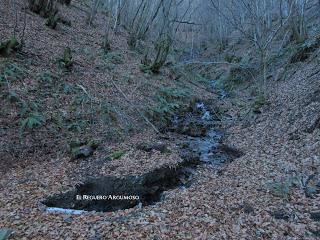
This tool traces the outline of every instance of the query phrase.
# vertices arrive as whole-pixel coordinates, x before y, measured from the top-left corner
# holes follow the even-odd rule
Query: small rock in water
[[[204,120],[210,120],[211,118],[210,112],[208,111],[206,111],[203,115],[201,119]]]

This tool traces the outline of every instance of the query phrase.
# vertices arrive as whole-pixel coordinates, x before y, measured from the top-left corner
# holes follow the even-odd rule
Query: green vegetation
[[[9,40],[0,43],[0,56],[7,56],[11,54],[12,52],[16,52],[22,49],[22,45],[15,37],[11,37]]]
[[[295,52],[292,56],[290,60],[290,63],[295,63],[299,62],[304,61],[309,58],[309,57],[314,51],[320,47],[320,36],[318,36],[315,38],[306,40],[306,41],[299,45],[298,46]]]
[[[292,194],[293,189],[294,185],[292,181],[287,179],[283,180],[277,181],[271,181],[268,183],[268,187],[271,191],[274,194],[287,200],[289,200]]]
[[[28,0],[29,8],[31,11],[43,17],[49,17],[49,15],[53,12],[57,11],[57,6],[55,2],[54,1],[46,0]]]
[[[59,63],[61,67],[65,68],[67,70],[71,70],[72,66],[73,66],[72,53],[71,49],[68,47],[66,48],[65,48],[62,58],[59,59],[58,62]]]
[[[160,69],[165,63],[169,54],[170,49],[172,44],[172,40],[168,37],[167,38],[161,39],[157,41],[156,41],[155,45],[154,49],[155,47],[156,54],[153,60],[148,59],[148,55],[146,53],[142,63],[142,65],[140,65],[140,69],[142,72],[149,73],[159,73]]]
[[[263,95],[258,95],[255,100],[253,104],[253,112],[256,113],[261,113],[261,108],[267,104],[268,104],[267,98]]]
[[[218,80],[219,85],[227,90],[231,90],[237,86],[237,85],[242,84],[246,82],[248,82],[253,79],[258,72],[257,68],[249,59],[243,58],[239,64],[233,64],[230,68],[229,72],[226,74],[222,74]]]
[[[127,152],[128,151],[124,150],[119,149],[121,150],[117,150],[113,152],[112,152],[110,156],[112,160],[119,159],[127,153]]]
[[[183,108],[187,106],[192,94],[189,89],[184,88],[162,87],[156,94],[155,99],[157,103],[155,107],[154,107],[148,112],[154,122],[161,128],[164,127],[170,123],[174,114],[178,109]]]
[[[34,128],[42,125],[45,124],[46,120],[43,114],[39,112],[39,108],[37,104],[33,102],[30,102],[28,103],[24,101],[21,101],[20,103],[20,107],[21,127],[21,136],[25,130],[33,130]]]
[[[46,21],[46,26],[47,26],[53,29],[56,29],[58,22],[60,19],[58,13],[58,11],[56,10],[54,11],[52,11],[50,12],[48,17]]]
[[[111,52],[106,54],[105,53],[104,60],[107,62],[114,64],[123,64],[124,62],[124,58],[123,54],[122,54],[119,52]]]
[[[235,55],[226,53],[224,57],[224,60],[230,63],[239,63],[241,61],[241,57],[239,57]]]
[[[51,87],[53,84],[56,77],[49,71],[45,71],[38,73],[36,77],[37,80],[40,85],[47,87]]]

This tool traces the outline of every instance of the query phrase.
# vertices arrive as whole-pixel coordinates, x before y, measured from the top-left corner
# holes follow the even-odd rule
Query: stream
[[[188,112],[181,112],[174,116],[172,123],[168,128],[168,132],[177,135],[175,143],[179,148],[179,153],[183,161],[174,166],[162,166],[152,171],[139,176],[127,176],[121,177],[106,176],[98,178],[89,179],[84,183],[76,186],[71,190],[65,193],[53,195],[49,197],[42,203],[48,207],[47,212],[60,212],[66,214],[80,214],[84,211],[93,211],[110,212],[139,206],[141,207],[151,205],[164,200],[164,193],[168,190],[181,187],[187,187],[192,184],[194,169],[203,164],[209,165],[214,168],[227,164],[243,154],[239,151],[223,144],[223,132],[215,128],[215,123],[221,120],[213,115],[207,103],[203,102],[198,102],[190,106]],[[224,98],[228,95],[223,91],[219,91],[220,98]],[[212,87],[216,87],[213,83]]]

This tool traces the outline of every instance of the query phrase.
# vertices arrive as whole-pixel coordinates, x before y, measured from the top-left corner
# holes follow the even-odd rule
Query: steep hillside
[[[127,141],[129,136],[146,131],[151,134],[155,131],[148,120],[152,121],[153,115],[162,110],[158,99],[164,95],[175,98],[175,94],[187,93],[185,97],[192,98],[195,94],[206,95],[207,91],[187,82],[173,81],[174,76],[165,70],[159,75],[152,75],[141,71],[141,62],[143,55],[129,49],[127,45],[127,34],[123,29],[118,35],[112,36],[111,49],[110,53],[104,53],[102,46],[104,30],[103,24],[104,18],[100,13],[97,17],[92,28],[86,23],[88,6],[76,1],[70,7],[64,6],[60,7],[60,13],[63,23],[59,22],[56,30],[51,29],[45,25],[46,20],[33,12],[26,10],[25,44],[21,52],[1,59],[1,68],[3,79],[1,105],[1,153],[3,157],[5,166],[29,164],[35,161],[41,162],[56,157],[58,152],[64,156],[69,156],[69,144],[75,141],[98,140],[101,144],[101,154],[106,155],[106,150],[116,146],[119,141]],[[12,37],[15,21],[15,9],[24,9],[23,1],[18,2],[17,6],[7,1],[1,8],[1,43]],[[17,37],[21,35],[24,28],[23,10],[18,19]],[[67,50],[71,49],[70,70],[64,66]],[[172,91],[173,87],[178,89],[176,93]]]
[[[15,22],[15,8],[19,13],[16,35],[21,37],[26,12],[25,44],[21,50],[0,57],[0,233],[15,231],[9,239],[314,239],[320,238],[319,208],[320,188],[320,38],[316,30],[305,43],[290,42],[282,45],[282,39],[276,39],[267,63],[268,79],[265,96],[260,93],[262,71],[256,65],[258,57],[247,42],[233,41],[222,50],[213,48],[199,54],[199,61],[189,61],[188,56],[173,56],[157,75],[146,70],[142,64],[145,56],[127,45],[128,31],[120,27],[119,34],[111,36],[111,50],[107,53],[102,50],[105,17],[99,13],[91,27],[86,23],[88,7],[84,1],[72,1],[70,6],[60,6],[61,19],[55,31],[47,26],[45,19],[25,8],[24,1],[16,1],[17,5],[7,0],[0,5],[0,43],[12,38]],[[76,203],[75,194],[110,190],[115,191],[138,191],[147,196],[149,203],[130,202],[128,207],[111,206],[113,211],[86,211],[94,205],[91,201]],[[62,204],[57,211],[51,208],[57,202]],[[311,26],[316,28],[317,18],[313,17]]]

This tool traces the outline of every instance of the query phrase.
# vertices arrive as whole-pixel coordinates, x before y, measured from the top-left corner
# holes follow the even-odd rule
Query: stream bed
[[[138,206],[147,206],[163,200],[163,193],[168,190],[181,187],[186,187],[191,186],[195,168],[196,169],[198,165],[207,164],[214,167],[223,165],[229,163],[243,154],[239,151],[227,146],[222,143],[223,137],[223,132],[215,129],[215,123],[221,120],[213,115],[206,103],[202,102],[198,102],[190,106],[189,110],[176,115],[172,121],[172,125],[168,127],[168,131],[178,136],[175,143],[178,145],[180,156],[184,160],[173,166],[162,166],[150,172],[137,176],[129,176],[119,177],[107,176],[89,179],[84,183],[76,186],[68,192],[48,197],[43,203],[47,206],[49,210],[72,214],[76,210],[108,212],[131,208]]]

